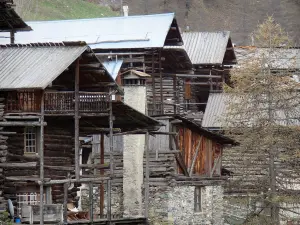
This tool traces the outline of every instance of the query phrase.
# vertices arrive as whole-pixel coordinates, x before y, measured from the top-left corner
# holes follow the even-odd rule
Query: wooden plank
[[[145,207],[145,218],[148,218],[149,211],[148,213],[149,207],[149,179],[150,175],[149,166],[149,135],[150,134],[146,133],[145,138],[145,147],[146,165],[146,169],[145,173],[146,171],[145,177],[146,175],[145,190],[145,201],[144,199]]]
[[[75,94],[75,104],[74,119],[75,127],[74,125],[75,133],[74,141],[75,147],[75,176],[78,181],[80,177],[79,157],[79,72],[79,59],[76,60],[75,79],[75,88],[74,86]]]
[[[5,126],[3,127],[8,126],[40,126],[44,125],[42,126],[47,126],[47,123],[45,122],[20,122],[10,121],[6,121],[4,122],[0,122],[0,126]]]
[[[104,185],[102,182],[100,185],[100,218],[103,218],[104,216],[104,196],[105,198],[104,193]],[[103,164],[104,164],[104,155],[105,151],[104,147],[105,149],[104,142],[104,136],[105,135],[101,134],[100,145],[100,163]],[[104,170],[100,170],[101,177],[102,176],[104,176]]]
[[[187,168],[185,164],[185,162],[182,156],[181,152],[175,154],[176,160],[178,164],[182,170],[184,174],[184,175],[189,176],[189,174]],[[180,149],[178,144],[176,140],[176,136],[174,135],[172,136],[171,136],[176,147],[176,149]],[[169,147],[172,147],[171,151],[173,148],[173,144]]]
[[[0,168],[36,168],[37,166],[37,162],[29,162],[25,163],[0,163]]]
[[[94,218],[93,207],[93,195],[94,197],[93,192],[93,183],[89,183],[89,213],[90,221],[92,224],[94,219],[93,216]]]
[[[43,225],[44,223],[44,125],[43,127],[44,121],[44,92],[43,90],[41,97],[41,110],[40,123],[42,124],[40,127],[40,145],[39,149],[40,161],[40,201],[40,225]]]
[[[67,211],[68,195],[68,185],[70,184],[66,183],[64,185],[64,198],[63,207],[64,205],[63,209],[64,207],[63,216],[63,220],[64,224],[67,224]]]
[[[196,149],[196,151],[194,155],[192,160],[190,169],[189,170],[189,176],[192,176],[194,168],[195,163],[200,149],[202,141],[203,136],[201,136],[199,141],[198,142]]]
[[[102,164],[82,164],[81,163],[80,168],[84,168],[99,169],[108,169],[110,168],[110,164],[109,163],[106,163]]]

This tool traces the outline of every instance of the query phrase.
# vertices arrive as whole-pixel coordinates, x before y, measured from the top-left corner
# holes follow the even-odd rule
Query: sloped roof
[[[271,51],[271,63],[272,68],[277,69],[300,69],[300,49],[298,48],[273,48]],[[238,47],[235,47],[235,51],[237,59],[239,64],[254,57],[258,57],[256,58],[262,57],[269,54],[269,49],[267,48],[259,48],[251,46],[242,46]]]
[[[84,52],[90,48],[85,44],[69,43],[43,44],[21,45],[14,45],[0,46],[0,66],[1,70],[0,75],[0,89],[44,89],[62,73]],[[108,75],[104,78],[114,83],[114,80]],[[94,57],[97,62],[96,55]]]
[[[210,93],[207,103],[205,111],[202,122],[202,126],[204,127],[213,128],[221,128],[222,126],[221,122],[222,118],[226,112],[226,106],[225,102],[229,99],[227,94],[222,93]]]
[[[223,122],[227,112],[227,104],[235,99],[230,94],[222,93],[210,93],[206,107],[202,122],[202,126],[208,128],[212,129],[214,128],[218,129],[223,127],[222,122]],[[297,106],[293,108],[283,109],[279,109],[275,111],[275,120],[278,125],[295,125],[300,126],[300,111],[299,104],[294,104]],[[263,103],[262,108],[266,107]],[[262,110],[263,109],[257,109]]]
[[[27,22],[33,28],[32,32],[16,34],[16,43],[25,44],[35,42],[50,42],[73,41],[84,41],[89,44],[92,49],[112,49],[135,48],[160,48],[167,44],[178,45],[182,44],[182,40],[177,23],[173,12],[168,14],[143,15],[139,16],[117,17],[113,17],[89,19],[66,20],[50,21],[41,21]],[[0,39],[1,43],[7,43],[6,39]]]
[[[31,29],[22,19],[16,12],[12,7],[12,1],[2,1],[4,0],[0,1],[0,16],[1,14],[0,22],[0,32],[9,31],[13,30],[14,31],[30,31]]]
[[[232,46],[231,40],[229,31],[220,31],[216,32],[183,32],[182,36],[184,44],[182,47],[176,47],[174,46],[170,48],[180,48],[184,49],[187,53],[193,65],[203,65],[222,64],[225,58],[225,54],[229,51],[231,51],[231,59],[234,63],[235,59],[234,50],[227,50],[228,45]],[[167,50],[170,47],[166,47]]]

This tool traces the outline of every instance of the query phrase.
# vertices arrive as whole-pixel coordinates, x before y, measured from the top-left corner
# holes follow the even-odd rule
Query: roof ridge
[[[20,48],[25,47],[61,47],[65,46],[63,47],[87,46],[86,42],[80,41],[72,42],[41,42],[25,44],[10,44],[0,45],[0,48],[9,48],[16,47]]]

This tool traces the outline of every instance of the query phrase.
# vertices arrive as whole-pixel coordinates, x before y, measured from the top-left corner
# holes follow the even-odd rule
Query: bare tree
[[[272,224],[279,224],[280,218],[287,217],[283,210],[290,210],[282,205],[289,199],[296,199],[298,189],[293,186],[299,173],[299,168],[298,161],[300,145],[300,131],[299,127],[300,111],[300,84],[293,79],[293,73],[294,63],[293,58],[290,53],[291,42],[285,32],[280,25],[276,23],[271,16],[264,23],[260,24],[254,34],[255,43],[262,48],[252,48],[251,57],[231,72],[231,85],[225,87],[225,91],[230,97],[227,103],[227,111],[224,122],[225,130],[237,140],[240,142],[241,155],[252,154],[253,156],[258,155],[257,160],[262,160],[262,165],[266,165],[265,170],[267,171],[266,175],[256,184],[260,190],[260,195],[257,195],[256,202],[262,202],[265,208],[269,208],[269,218],[261,217],[265,220],[257,223]],[[251,214],[252,219],[258,215],[257,212]],[[250,163],[249,168],[254,164]]]

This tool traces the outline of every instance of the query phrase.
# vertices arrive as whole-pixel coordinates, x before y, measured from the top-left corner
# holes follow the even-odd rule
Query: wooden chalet
[[[105,189],[108,194],[106,205],[106,216],[100,219],[94,214],[92,209],[82,213],[82,217],[86,223],[93,221],[105,224],[113,220],[110,210],[111,204],[109,195],[111,184],[110,178],[114,176],[114,161],[112,136],[115,131],[126,132],[138,129],[153,131],[157,130],[161,124],[157,121],[141,113],[120,101],[114,100],[123,92],[118,86],[91,49],[83,42],[65,42],[63,43],[44,43],[21,45],[6,45],[0,47],[0,70],[0,163],[1,181],[0,185],[1,193],[1,210],[5,210],[6,200],[11,199],[16,208],[16,216],[22,215],[22,222],[58,222],[71,223],[76,213],[68,211],[67,205],[71,203],[76,205],[77,199],[77,187],[83,183],[87,183],[91,186],[98,184],[105,185]],[[80,137],[100,133],[109,135],[110,163],[103,165],[94,165],[80,164],[79,158],[80,150]],[[109,173],[86,176],[80,174],[81,168],[97,168],[109,168]]]

